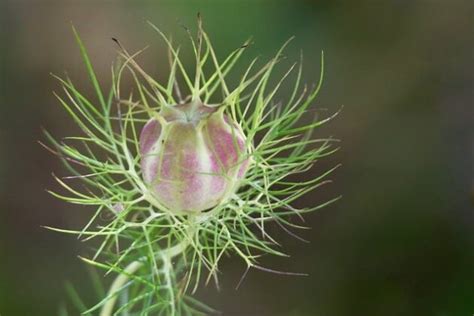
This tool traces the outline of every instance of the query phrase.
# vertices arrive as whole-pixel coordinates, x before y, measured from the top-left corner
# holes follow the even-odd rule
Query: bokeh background
[[[286,52],[288,59],[296,61],[302,49],[305,57],[305,81],[314,83],[318,79],[320,50],[324,50],[326,58],[326,78],[315,108],[328,115],[344,107],[340,116],[316,134],[321,137],[332,135],[342,140],[340,152],[318,163],[313,171],[315,175],[339,163],[343,165],[333,176],[334,183],[322,188],[298,202],[303,205],[318,203],[342,193],[343,199],[306,219],[312,229],[301,234],[312,243],[304,244],[282,233],[276,234],[292,257],[288,259],[263,258],[264,266],[285,270],[308,272],[310,277],[288,277],[251,271],[238,291],[234,289],[245,268],[238,260],[224,260],[222,268],[222,289],[219,293],[211,286],[202,288],[198,295],[226,315],[291,316],[426,315],[443,316],[472,315],[474,311],[474,248],[473,163],[474,149],[473,58],[474,2],[469,0],[256,1],[144,1],[0,0],[0,315],[5,316],[55,316],[60,303],[68,300],[64,285],[67,280],[76,285],[87,299],[89,292],[88,271],[76,256],[87,252],[88,246],[71,237],[47,231],[41,225],[75,228],[90,214],[82,207],[67,205],[51,197],[44,189],[57,189],[50,173],[64,174],[60,161],[36,144],[42,138],[41,125],[60,137],[78,132],[51,93],[60,86],[50,75],[68,73],[83,90],[91,91],[70,27],[71,22],[76,26],[89,50],[101,82],[108,84],[110,66],[116,55],[116,48],[110,37],[117,37],[132,51],[151,45],[142,62],[160,79],[167,65],[164,47],[145,21],[149,20],[180,41],[187,41],[180,24],[195,28],[196,14],[199,10],[221,58],[252,35],[255,43],[245,52],[248,58],[258,55],[268,59],[290,35],[296,37]]]

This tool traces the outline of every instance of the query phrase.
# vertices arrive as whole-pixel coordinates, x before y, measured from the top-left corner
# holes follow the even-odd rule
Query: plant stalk
[[[129,276],[132,275],[140,269],[143,265],[143,261],[134,261],[128,265],[120,275],[114,280],[109,289],[107,294],[110,298],[103,306],[100,313],[100,316],[110,316],[114,315],[113,311],[118,298],[118,291],[128,282],[130,278]],[[190,243],[191,236],[188,238],[177,244],[160,252],[158,256],[160,258],[164,261],[164,264],[170,263],[173,258],[185,252]]]

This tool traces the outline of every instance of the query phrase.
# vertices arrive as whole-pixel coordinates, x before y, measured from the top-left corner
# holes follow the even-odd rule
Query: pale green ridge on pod
[[[210,209],[227,200],[231,194],[237,190],[249,164],[248,152],[245,136],[237,123],[224,113],[224,107],[212,107],[204,104],[198,100],[189,103],[165,107],[145,124],[141,132],[140,141],[141,166],[143,179],[158,202],[173,212],[199,212]]]

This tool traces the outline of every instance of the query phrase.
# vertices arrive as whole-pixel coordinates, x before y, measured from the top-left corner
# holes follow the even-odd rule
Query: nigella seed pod
[[[259,258],[265,254],[285,255],[265,223],[274,223],[296,238],[301,239],[293,230],[304,226],[292,224],[291,216],[302,216],[337,201],[336,197],[320,204],[297,207],[295,201],[330,181],[326,178],[337,166],[316,177],[299,181],[293,180],[313,168],[316,161],[333,153],[332,138],[312,139],[313,132],[336,115],[315,121],[306,117],[319,92],[323,77],[323,54],[319,83],[312,88],[302,83],[304,65],[299,64],[293,77],[294,64],[278,79],[274,75],[287,43],[270,60],[259,67],[255,58],[241,75],[231,73],[248,42],[232,51],[220,62],[198,15],[197,39],[188,29],[195,57],[195,70],[189,75],[179,57],[179,51],[159,29],[152,25],[168,46],[170,73],[164,85],[154,79],[133,59],[143,51],[131,54],[118,42],[120,59],[112,69],[111,94],[104,95],[84,45],[74,30],[96,97],[89,98],[77,90],[69,78],[60,79],[66,96],[55,95],[83,133],[63,140],[56,140],[47,132],[46,136],[53,146],[45,148],[59,156],[74,175],[56,179],[65,192],[50,192],[55,196],[71,203],[97,207],[94,214],[82,230],[50,229],[98,239],[100,245],[92,259],[81,258],[94,267],[101,267],[117,274],[109,289],[91,311],[98,315],[109,316],[120,312],[145,314],[152,309],[154,314],[178,316],[184,311],[194,311],[198,314],[215,314],[214,310],[190,296],[186,288],[198,289],[204,272],[217,283],[222,255],[234,253],[250,268],[293,276],[299,273],[277,271],[260,266]],[[128,90],[122,81],[128,71],[136,86]],[[222,98],[222,106],[210,106],[200,101],[200,97],[207,101]],[[71,185],[68,181],[82,181],[85,186]],[[148,121],[142,126],[143,113],[148,113]],[[282,93],[281,87],[291,87],[290,93]],[[135,133],[140,126],[142,130],[138,141]],[[177,100],[176,105],[169,105],[166,100]],[[150,105],[161,106],[155,112]],[[227,82],[231,76],[240,80]],[[143,287],[143,280],[152,285]],[[119,299],[126,293],[128,300]],[[286,94],[289,98],[278,99]]]
[[[224,107],[213,107],[203,104],[200,100],[173,106],[166,106],[145,124],[141,132],[140,141],[141,166],[143,179],[155,199],[172,212],[200,212],[214,207],[227,200],[231,193],[236,191],[249,165],[248,153],[245,136],[237,123],[224,113]]]

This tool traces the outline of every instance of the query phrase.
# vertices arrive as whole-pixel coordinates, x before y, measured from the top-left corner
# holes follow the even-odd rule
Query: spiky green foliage
[[[324,172],[319,177],[305,181],[294,181],[291,176],[308,171],[317,160],[334,152],[331,139],[314,139],[311,132],[332,118],[310,121],[305,118],[320,89],[323,77],[322,67],[318,85],[312,89],[302,85],[302,64],[294,64],[276,84],[271,85],[271,77],[282,56],[286,43],[269,62],[256,69],[257,59],[252,61],[235,87],[226,82],[230,72],[247,46],[248,42],[229,54],[223,61],[219,61],[208,36],[199,22],[197,38],[190,36],[196,59],[196,65],[193,78],[185,69],[179,51],[157,27],[150,25],[167,44],[169,50],[170,72],[167,83],[159,83],[144,71],[134,59],[140,52],[131,54],[119,44],[119,63],[112,68],[112,88],[106,92],[100,86],[83,43],[74,29],[90,80],[97,94],[94,100],[79,92],[70,80],[58,78],[64,90],[63,96],[56,95],[60,102],[84,134],[58,141],[46,132],[52,148],[48,148],[61,157],[72,176],[56,179],[64,189],[62,193],[50,192],[55,196],[67,202],[93,207],[97,210],[85,227],[79,230],[50,229],[62,232],[76,234],[83,240],[97,240],[98,246],[90,257],[84,261],[116,277],[107,293],[93,306],[86,307],[78,303],[84,315],[193,315],[213,313],[210,309],[190,296],[198,287],[201,282],[218,281],[219,263],[223,255],[237,255],[250,268],[272,271],[259,265],[258,258],[264,254],[285,256],[278,243],[268,232],[268,224],[275,223],[289,233],[303,227],[292,222],[291,217],[314,211],[332,203],[335,199],[308,208],[297,208],[292,205],[295,200],[327,182],[326,178],[334,169]],[[200,214],[177,215],[160,205],[142,180],[138,136],[142,125],[164,105],[170,106],[198,98],[207,103],[219,98],[227,114],[240,124],[247,138],[251,166],[238,191],[226,202]],[[287,100],[275,101],[278,90],[287,78],[292,78],[293,91]],[[124,96],[121,85],[124,75],[133,78],[135,93]]]

